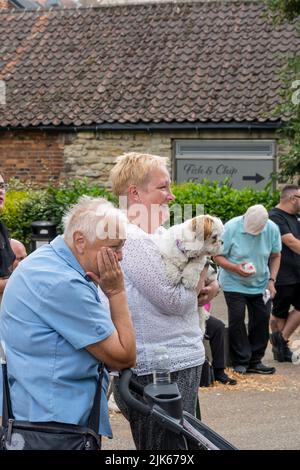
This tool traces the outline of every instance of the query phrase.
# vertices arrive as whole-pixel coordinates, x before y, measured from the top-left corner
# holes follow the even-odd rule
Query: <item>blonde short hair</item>
[[[133,153],[127,153],[120,156],[116,159],[116,163],[112,170],[111,169],[110,177],[112,184],[112,191],[118,196],[127,194],[128,187],[132,184],[141,187],[145,186],[150,179],[150,174],[151,170],[167,165],[167,158],[149,154]]]
[[[82,196],[75,205],[72,206],[65,214],[63,218],[64,232],[64,239],[71,241],[73,240],[73,236],[76,231],[81,231],[92,244],[97,238],[121,238],[120,232],[126,233],[122,224],[127,221],[126,220],[123,214],[108,201],[103,198],[94,198],[86,196]],[[115,231],[108,233],[106,230],[107,226],[112,227]]]

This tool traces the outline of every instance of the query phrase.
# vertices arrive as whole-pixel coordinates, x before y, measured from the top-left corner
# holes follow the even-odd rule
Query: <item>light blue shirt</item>
[[[14,272],[7,283],[1,306],[0,325],[0,336],[5,345],[13,412],[16,419],[45,422],[52,421],[83,425],[87,425],[96,389],[98,361],[85,348],[89,345],[104,340],[115,331],[108,309],[101,304],[96,287],[89,279],[85,272],[61,236],[58,236],[51,244],[42,246],[23,261]],[[108,376],[106,371],[102,388],[99,434],[111,436],[106,395]]]
[[[269,275],[269,269],[268,264],[271,253],[279,253],[282,249],[280,232],[277,225],[273,222],[269,220],[260,234],[256,235],[252,235],[244,231],[243,216],[239,216],[232,219],[226,223],[223,238],[224,245],[223,246],[222,255],[231,262],[237,264],[244,262],[252,262],[256,269],[256,273],[248,277],[243,277],[222,268],[220,270],[220,284],[224,291],[248,294],[262,294],[265,290],[267,286]]]

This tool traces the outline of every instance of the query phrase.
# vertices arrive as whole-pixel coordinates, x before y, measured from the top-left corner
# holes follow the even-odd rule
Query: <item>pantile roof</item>
[[[76,126],[111,123],[256,122],[276,121],[280,117],[273,113],[279,101],[280,82],[278,74],[285,54],[300,53],[300,41],[295,25],[287,24],[275,26],[266,18],[262,1],[212,1],[208,2],[178,2],[117,6],[83,9],[46,10],[0,13],[0,79],[5,87],[5,101],[0,99],[0,127],[55,125],[72,125]]]

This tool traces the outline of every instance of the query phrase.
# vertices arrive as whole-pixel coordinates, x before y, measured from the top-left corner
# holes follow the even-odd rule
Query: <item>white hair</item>
[[[73,236],[76,231],[80,231],[85,235],[89,242],[93,243],[97,238],[102,239],[113,238],[111,239],[125,238],[125,232],[123,224],[126,221],[124,216],[121,211],[114,207],[112,203],[103,198],[95,198],[87,196],[82,196],[75,205],[72,206],[65,214],[63,218],[64,232],[64,239],[71,241],[73,240]]]

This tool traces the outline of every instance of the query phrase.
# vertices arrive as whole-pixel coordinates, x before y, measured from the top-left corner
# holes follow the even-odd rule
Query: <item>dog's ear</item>
[[[199,216],[192,219],[192,231],[196,233],[195,234],[198,239],[202,239],[205,240],[209,238],[212,234],[213,228],[213,219],[209,216]]]
[[[204,241],[212,236],[213,229],[213,225],[214,223],[212,218],[208,216],[205,216],[204,221]]]
[[[191,229],[194,237],[198,239],[204,239],[204,216],[199,216],[191,219]]]

